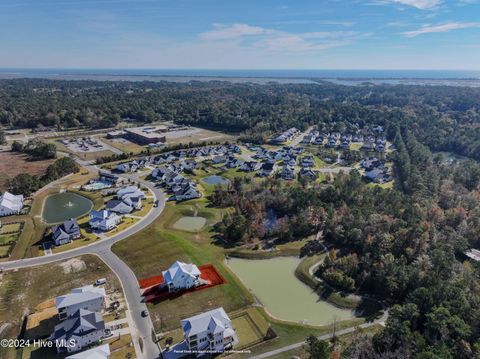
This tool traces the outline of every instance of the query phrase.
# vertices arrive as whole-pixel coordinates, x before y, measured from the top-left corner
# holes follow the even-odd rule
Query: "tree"
[[[332,352],[332,351],[327,341],[319,340],[319,339],[313,335],[310,335],[307,339],[306,341],[308,345],[308,350],[311,359],[329,359]]]
[[[7,142],[5,132],[2,130],[0,130],[0,145],[5,145]]]

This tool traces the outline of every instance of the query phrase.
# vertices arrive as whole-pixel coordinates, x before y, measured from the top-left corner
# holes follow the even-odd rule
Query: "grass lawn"
[[[51,298],[67,293],[73,288],[93,283],[97,278],[107,278],[107,291],[115,289],[122,289],[116,277],[104,263],[96,256],[90,255],[76,258],[75,260],[68,260],[63,262],[8,272],[0,275],[0,322],[9,324],[8,328],[1,335],[5,338],[16,338],[20,333],[21,327],[25,316],[34,312],[37,305]],[[0,348],[0,359],[12,359],[17,358],[15,351]],[[36,356],[36,358],[44,358],[44,356]]]
[[[127,358],[130,353],[130,358],[135,358],[135,350],[132,341],[131,335],[124,335],[122,336],[113,338],[105,342],[110,344],[110,348],[111,354],[109,358],[112,359],[123,359]]]
[[[104,136],[103,136],[99,138],[101,139],[101,141],[125,153],[131,153],[138,154],[142,152],[142,151],[146,149],[146,147],[139,145],[136,144],[128,140],[122,138],[120,139],[108,139]]]
[[[251,303],[253,298],[224,264],[224,256],[223,249],[216,246],[211,243],[210,225],[220,219],[220,210],[208,207],[206,199],[199,199],[176,204],[168,203],[162,215],[151,225],[142,231],[121,242],[117,243],[113,246],[113,251],[130,266],[139,279],[160,274],[162,270],[166,269],[176,260],[194,263],[198,265],[212,263],[226,280],[227,284],[187,294],[173,300],[166,301],[156,304],[149,304],[152,319],[158,332],[164,332],[178,327],[181,319],[212,309],[222,306],[228,312],[237,310]],[[180,218],[186,215],[191,215],[196,211],[198,215],[207,218],[207,225],[198,234],[174,229],[173,224]]]
[[[232,313],[229,315],[232,321],[232,325],[236,332],[240,342],[235,348],[238,350],[249,347],[263,341],[268,332],[269,324],[259,312],[257,308],[252,307],[236,313]]]
[[[18,238],[19,233],[13,233],[9,234],[0,234],[0,246],[5,245],[11,242],[15,242]]]
[[[9,254],[8,253],[10,246],[8,245],[4,245],[0,246],[0,258],[5,257]]]
[[[5,224],[0,227],[0,234],[3,233],[7,233],[18,232],[21,230],[22,224],[17,222],[18,223]]]
[[[139,221],[139,219],[127,217],[123,217],[122,220],[122,222],[114,229],[108,232],[105,232],[105,235],[108,237],[115,235],[131,226],[137,222]]]
[[[263,259],[276,257],[281,256],[299,256],[300,250],[305,244],[309,239],[305,238],[306,239],[299,240],[277,245],[274,250],[268,250],[256,249],[258,250],[248,249],[244,248],[238,249],[227,250],[228,255],[241,258],[252,259]]]

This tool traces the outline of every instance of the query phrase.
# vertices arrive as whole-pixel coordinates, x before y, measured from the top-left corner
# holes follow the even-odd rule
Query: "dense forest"
[[[278,243],[300,239],[318,232],[330,249],[328,255],[316,274],[333,287],[345,292],[372,295],[391,307],[386,329],[372,339],[365,337],[354,342],[343,355],[347,358],[470,358],[480,356],[480,265],[467,261],[464,254],[467,249],[480,246],[480,165],[473,161],[445,162],[440,155],[435,156],[409,132],[397,132],[394,139],[398,149],[393,157],[397,188],[387,189],[365,184],[357,171],[337,176],[331,180],[316,184],[286,183],[271,178],[260,183],[238,178],[229,186],[216,188],[211,198],[215,205],[231,209],[216,228],[220,235],[219,241],[228,246],[273,239]],[[303,253],[311,253],[312,249],[322,250],[320,246],[310,247]],[[272,226],[272,211],[275,220]]]
[[[272,133],[293,126],[301,128],[321,123],[334,123],[337,129],[361,128],[369,124],[379,124],[384,126],[390,139],[394,137],[397,127],[408,128],[417,139],[432,150],[453,152],[459,155],[480,159],[480,89],[476,88],[444,86],[409,86],[405,85],[343,86],[324,82],[316,84],[236,84],[218,81],[208,82],[193,81],[186,83],[160,82],[123,82],[69,81],[34,79],[19,79],[15,80],[0,80],[0,124],[7,126],[35,128],[39,125],[66,128],[85,126],[92,128],[103,128],[116,125],[122,118],[131,118],[141,122],[149,122],[157,120],[172,120],[182,123],[243,132],[244,139],[257,142],[263,141]]]

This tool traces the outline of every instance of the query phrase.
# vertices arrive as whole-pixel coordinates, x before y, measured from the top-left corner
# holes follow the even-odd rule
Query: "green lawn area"
[[[268,330],[269,324],[259,312],[257,308],[252,307],[237,313],[229,314],[232,321],[232,325],[236,332],[239,339],[239,344],[234,348],[238,350],[243,348],[247,348],[264,340]]]
[[[21,230],[22,224],[18,222],[17,223],[5,224],[0,227],[0,234],[3,233],[7,233],[18,232]]]
[[[176,260],[194,263],[198,265],[210,263],[226,278],[227,284],[199,291],[186,294],[176,299],[155,304],[149,304],[152,319],[156,328],[160,332],[173,329],[178,327],[181,319],[212,309],[222,306],[228,312],[240,309],[251,303],[253,298],[224,264],[224,256],[223,249],[212,244],[211,233],[211,224],[219,220],[221,216],[221,210],[209,207],[206,198],[176,204],[168,203],[162,215],[150,226],[129,238],[114,245],[112,250],[130,266],[139,279],[161,274],[161,271],[166,269]],[[173,225],[179,218],[194,213],[207,219],[207,224],[200,232],[192,233],[174,229]]]
[[[11,242],[15,242],[18,238],[19,233],[14,233],[10,234],[0,234],[0,246],[5,245]]]
[[[10,246],[8,245],[4,245],[0,246],[0,258],[6,257],[8,254],[8,253]]]

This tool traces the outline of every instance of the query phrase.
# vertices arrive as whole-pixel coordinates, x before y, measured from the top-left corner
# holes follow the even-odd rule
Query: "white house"
[[[23,195],[14,195],[8,192],[6,192],[0,196],[0,216],[5,216],[19,214],[23,206],[24,199]]]
[[[187,348],[192,351],[197,351],[197,356],[200,356],[207,351],[221,353],[239,343],[239,341],[235,331],[232,327],[230,319],[222,307],[182,320],[181,323]]]
[[[122,188],[117,191],[116,195],[119,200],[124,200],[127,198],[138,198],[142,199],[145,198],[144,192],[141,190],[136,186],[127,186]]]
[[[187,264],[176,260],[168,270],[162,272],[164,280],[164,284],[168,287],[169,292],[174,292],[180,290],[192,288],[199,285],[203,283],[203,281],[200,277],[201,273],[197,266],[193,264]]]
[[[101,314],[98,312],[94,312],[83,309],[78,309],[72,316],[55,326],[54,332],[49,339],[54,342],[59,353],[66,351],[70,353],[82,350],[84,348],[100,341],[105,336],[105,324]]]
[[[74,354],[67,357],[64,359],[108,359],[110,356],[110,349],[109,344],[105,344],[98,346],[91,349]]]
[[[96,229],[102,231],[109,231],[115,228],[121,221],[121,217],[115,213],[107,210],[102,210],[98,211],[92,210],[90,213],[90,218],[89,223],[92,229]]]
[[[105,301],[105,289],[100,286],[87,285],[87,286],[72,289],[70,293],[62,296],[56,297],[55,302],[59,317],[61,320],[71,316],[77,311],[81,309],[97,312],[101,311],[104,307]]]

